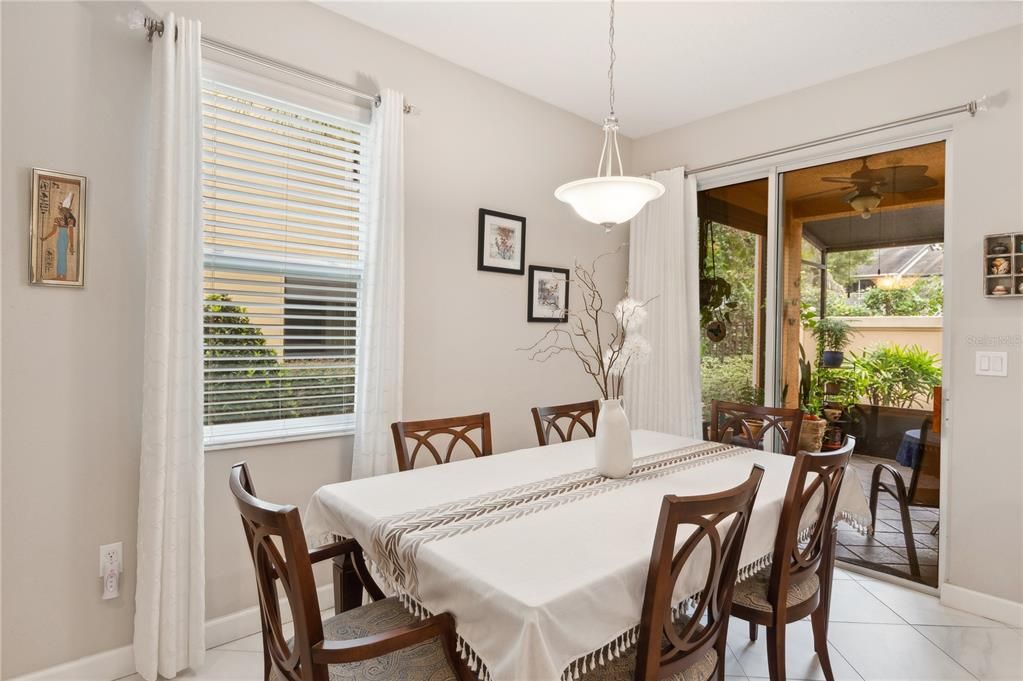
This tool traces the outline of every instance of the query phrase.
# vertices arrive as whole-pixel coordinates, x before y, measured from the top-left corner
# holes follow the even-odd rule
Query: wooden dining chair
[[[391,428],[400,472],[416,468],[417,459],[424,450],[429,454],[435,464],[449,463],[458,443],[464,444],[475,458],[492,455],[492,444],[490,414],[487,412],[473,415],[440,419],[398,422],[392,423]],[[431,440],[450,436],[442,457],[439,449]],[[480,444],[476,443],[469,434],[479,429]],[[409,440],[415,443],[413,449],[409,450]]]
[[[711,409],[710,440],[762,450],[767,436],[773,433],[779,438],[781,453],[795,455],[798,450],[800,433],[803,419],[803,411],[795,408],[778,408],[713,400]]]
[[[358,550],[358,544],[350,539],[309,551],[297,507],[275,505],[257,498],[246,463],[233,465],[229,483],[240,513],[248,548],[254,565],[262,628],[265,681],[343,681],[371,678],[380,681],[456,681],[459,661],[455,651],[454,619],[447,612],[421,620],[406,611],[396,598],[382,598],[322,621],[312,564]],[[293,618],[294,638],[285,637],[279,599],[284,595]]]
[[[545,407],[535,407],[531,409],[539,446],[545,446],[552,443],[552,431],[557,434],[560,442],[572,440],[575,429],[579,427],[586,437],[595,437],[596,425],[599,409],[599,400]],[[563,427],[558,421],[567,421]]]
[[[913,462],[912,471],[908,487],[901,472],[891,465],[882,463],[876,464],[872,472],[870,488],[870,507],[871,521],[868,532],[872,535],[875,531],[878,500],[881,492],[889,494],[898,504],[908,560],[912,576],[919,579],[921,574],[914,534],[910,507],[927,508],[938,508],[940,489],[940,444],[931,436],[936,434],[933,428],[934,416],[928,416],[923,420],[920,430],[920,452]],[[881,476],[887,472],[893,482],[885,482]],[[936,523],[930,534],[936,534],[938,529]]]
[[[749,622],[750,640],[757,640],[757,625],[766,625],[769,673],[771,681],[785,681],[785,633],[787,624],[811,616],[815,650],[827,681],[834,681],[827,643],[827,633],[834,560],[834,519],[839,493],[852,453],[847,452],[824,454],[797,452],[782,508],[771,565],[735,586],[732,615]]]
[[[685,497],[670,495],[663,498],[648,571],[637,645],[619,657],[582,675],[582,681],[653,681],[670,678],[674,681],[706,681],[712,678],[723,679],[730,606],[743,543],[764,469],[755,464],[748,479],[737,487],[713,494]],[[673,596],[677,578],[698,550],[702,552],[700,564],[706,559],[706,575],[697,581],[701,586],[693,612],[677,619],[672,612],[679,612]],[[692,532],[679,549],[675,549],[680,526],[692,526]]]

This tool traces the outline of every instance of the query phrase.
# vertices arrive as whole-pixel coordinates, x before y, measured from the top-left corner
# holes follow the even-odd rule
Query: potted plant
[[[804,411],[803,422],[800,429],[799,446],[800,451],[817,452],[821,450],[824,435],[827,425],[827,421],[819,416],[823,403],[823,397],[821,389],[819,376],[814,374],[811,364],[808,360],[801,344],[799,348],[800,354],[799,364],[800,370],[800,408]]]
[[[896,451],[905,431],[919,426],[923,418],[932,413],[928,404],[935,388],[941,384],[942,370],[939,356],[917,346],[903,346],[888,344],[868,348],[860,353],[853,353],[847,369],[839,370],[847,374],[857,394],[857,404],[850,409],[856,433],[866,448],[878,452]]]
[[[825,368],[837,368],[841,366],[844,360],[844,350],[850,345],[853,328],[846,322],[836,317],[827,317],[819,320],[813,330],[813,334],[816,340],[820,367]]]

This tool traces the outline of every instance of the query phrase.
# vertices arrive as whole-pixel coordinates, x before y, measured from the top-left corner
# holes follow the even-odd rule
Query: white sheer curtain
[[[385,89],[381,94],[381,104],[374,110],[371,128],[372,152],[370,169],[373,177],[368,218],[359,336],[355,407],[356,417],[352,471],[353,479],[397,471],[389,424],[401,419],[403,394],[404,309],[404,100],[400,93]]]
[[[654,173],[651,177],[665,185],[666,192],[659,200],[649,203],[630,224],[629,295],[638,299],[658,298],[648,307],[649,313],[643,332],[653,348],[649,360],[631,371],[624,386],[626,408],[632,427],[698,437],[701,431],[698,259],[698,233],[695,178],[686,178],[682,168]]]
[[[149,151],[144,369],[134,652],[136,668],[143,678],[152,681],[158,676],[173,677],[182,669],[200,666],[204,659],[204,468],[202,438],[202,249],[200,165],[201,115],[201,57],[200,22],[165,16],[166,33],[154,41],[151,86],[151,141]]]

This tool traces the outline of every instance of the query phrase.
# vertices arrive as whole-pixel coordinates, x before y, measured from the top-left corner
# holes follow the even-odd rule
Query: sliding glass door
[[[702,391],[705,421],[709,416],[710,402],[715,399],[748,403],[765,404],[765,366],[767,266],[768,182],[766,178],[704,190],[698,193],[701,324],[701,351]]]

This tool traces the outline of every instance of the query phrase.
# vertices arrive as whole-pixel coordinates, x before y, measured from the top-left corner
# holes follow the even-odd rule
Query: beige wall
[[[986,94],[994,96],[991,111],[920,126],[917,131],[952,124],[948,196],[949,218],[945,227],[945,328],[951,350],[944,357],[947,388],[951,466],[946,473],[949,493],[947,532],[948,583],[1023,603],[1023,532],[1023,444],[1023,310],[1018,301],[989,300],[979,295],[982,234],[1018,229],[1023,220],[1019,188],[1023,185],[1023,29],[1015,27],[885,66],[848,76],[634,141],[634,170],[644,172],[681,165],[696,167],[951,106]],[[973,352],[989,339],[1008,354],[1008,378],[975,377]],[[892,141],[906,130],[882,137]]]
[[[148,45],[116,19],[130,8],[129,4],[3,2],[2,298],[3,424],[3,679],[130,643],[132,626],[142,340],[144,167]],[[628,239],[625,228],[608,235],[576,218],[551,195],[558,183],[592,173],[600,139],[599,127],[309,4],[247,3],[180,3],[176,8],[203,21],[206,34],[371,90],[378,84],[403,91],[421,112],[407,119],[406,199],[407,241],[406,416],[416,418],[491,410],[498,452],[528,445],[534,437],[528,410],[535,402],[576,401],[594,396],[594,390],[568,358],[539,366],[514,349],[533,341],[546,326],[526,323],[526,277],[476,272],[476,212],[481,206],[527,216],[527,263],[569,267],[576,256],[584,262]],[[254,605],[255,593],[225,481],[230,464],[247,458],[262,496],[303,507],[316,486],[349,476],[351,437],[210,452],[207,456],[207,617],[214,618]],[[86,288],[76,292],[27,286],[28,169],[35,165],[85,174],[89,179]],[[123,540],[127,570],[121,598],[102,602],[96,562],[100,543]],[[623,290],[625,252],[611,260],[605,278],[609,290]]]

